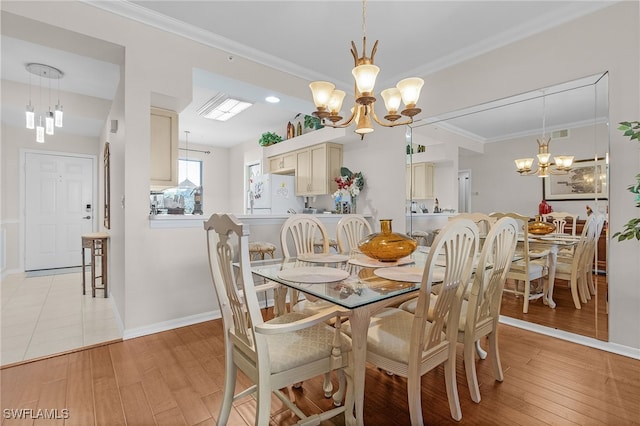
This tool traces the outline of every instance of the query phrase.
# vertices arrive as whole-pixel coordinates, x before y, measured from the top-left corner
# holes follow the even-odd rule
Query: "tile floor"
[[[102,297],[102,291],[97,291],[96,298],[92,298],[89,289],[86,295],[82,295],[81,272],[53,275],[28,277],[24,274],[10,275],[3,279],[0,285],[1,313],[0,348],[0,366],[50,355],[121,338],[122,334],[112,306],[112,299]]]

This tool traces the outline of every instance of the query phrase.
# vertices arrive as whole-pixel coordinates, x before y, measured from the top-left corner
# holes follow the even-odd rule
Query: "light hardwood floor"
[[[57,410],[60,418],[68,411],[68,419],[44,424],[77,425],[215,425],[222,394],[224,357],[221,320],[216,320],[3,369],[1,373],[2,425],[23,424],[7,417],[5,409]],[[640,361],[501,324],[499,330],[504,382],[494,382],[488,361],[478,361],[478,372],[482,401],[478,404],[471,402],[464,375],[460,346],[458,354],[458,385],[463,415],[460,424],[497,425],[573,424],[640,425]],[[406,397],[406,380],[369,367],[366,374],[365,425],[409,425],[409,418]],[[423,407],[425,423],[433,425],[455,423],[449,416],[442,367],[428,373],[423,379]],[[300,390],[287,390],[306,412],[328,409],[332,400],[323,398],[322,377],[305,382]],[[255,401],[249,396],[234,405],[229,425],[253,425]],[[274,396],[272,400],[272,425],[288,425],[296,420]],[[343,425],[344,418],[339,416],[324,424]],[[238,389],[247,387],[247,380],[241,374],[238,380]]]

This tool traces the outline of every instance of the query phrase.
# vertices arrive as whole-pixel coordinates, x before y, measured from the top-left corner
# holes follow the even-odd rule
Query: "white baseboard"
[[[640,349],[609,342],[599,340],[536,324],[500,315],[499,322],[508,325],[545,335],[557,338],[593,348],[640,360]]]
[[[141,327],[125,330],[123,333],[123,340],[125,340],[161,332],[177,328],[191,325],[215,319],[221,318],[221,314],[219,310],[208,312],[156,323]]]

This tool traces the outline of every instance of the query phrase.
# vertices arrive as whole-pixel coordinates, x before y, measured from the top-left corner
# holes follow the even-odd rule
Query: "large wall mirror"
[[[579,216],[579,223],[587,218],[588,209],[608,216],[608,155],[609,149],[608,76],[605,72],[443,115],[419,121],[407,128],[407,231],[418,234],[422,231],[430,234],[444,225],[450,215],[460,212],[476,212],[513,211],[532,217],[538,214],[538,208],[544,196],[555,212],[569,212]],[[506,299],[514,295],[504,295],[502,313],[507,316],[549,327],[607,341],[608,337],[607,272],[608,236],[606,223],[597,248],[597,260],[594,279],[597,292],[579,311],[575,308],[566,281],[556,279],[554,298],[557,304],[556,310],[545,306],[540,299],[531,303],[527,314],[522,313],[522,301],[511,303]],[[527,157],[537,158],[538,141],[544,135],[551,138],[548,149],[552,156],[566,155],[575,157],[572,169],[568,174],[541,178],[537,175],[519,175],[514,160]],[[424,164],[430,164],[428,190],[416,198],[416,189],[424,184],[425,176],[414,171]],[[597,190],[588,185],[594,170],[599,170]],[[433,213],[436,197],[441,213]],[[533,165],[533,173],[537,167],[537,159]]]

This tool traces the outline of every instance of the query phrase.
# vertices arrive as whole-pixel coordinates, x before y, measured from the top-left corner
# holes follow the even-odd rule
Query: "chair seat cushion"
[[[534,262],[529,261],[529,271],[528,275],[530,279],[541,277],[545,275],[544,271],[545,267],[544,265]],[[526,266],[524,261],[517,261],[513,262],[507,276],[511,278],[524,275]]]
[[[265,252],[271,252],[276,250],[276,246],[274,244],[266,242],[259,241],[257,242],[250,242],[249,245],[249,252],[256,252],[260,253]]]
[[[408,363],[413,321],[414,315],[401,309],[395,308],[385,308],[379,313],[372,317],[368,332],[367,343],[367,351],[374,353],[400,363]],[[345,322],[345,333],[351,336],[351,328],[349,322]],[[427,321],[425,329],[425,337],[429,332],[431,324]],[[446,337],[443,332],[441,337],[444,341]]]
[[[301,366],[331,356],[332,347],[335,331],[331,326],[323,323],[297,331],[266,336],[271,364],[271,372],[276,373]],[[308,316],[301,313],[293,312],[276,317],[266,322],[270,324],[282,324],[303,319]],[[341,341],[341,353],[345,354],[351,350],[351,339],[343,334]]]

